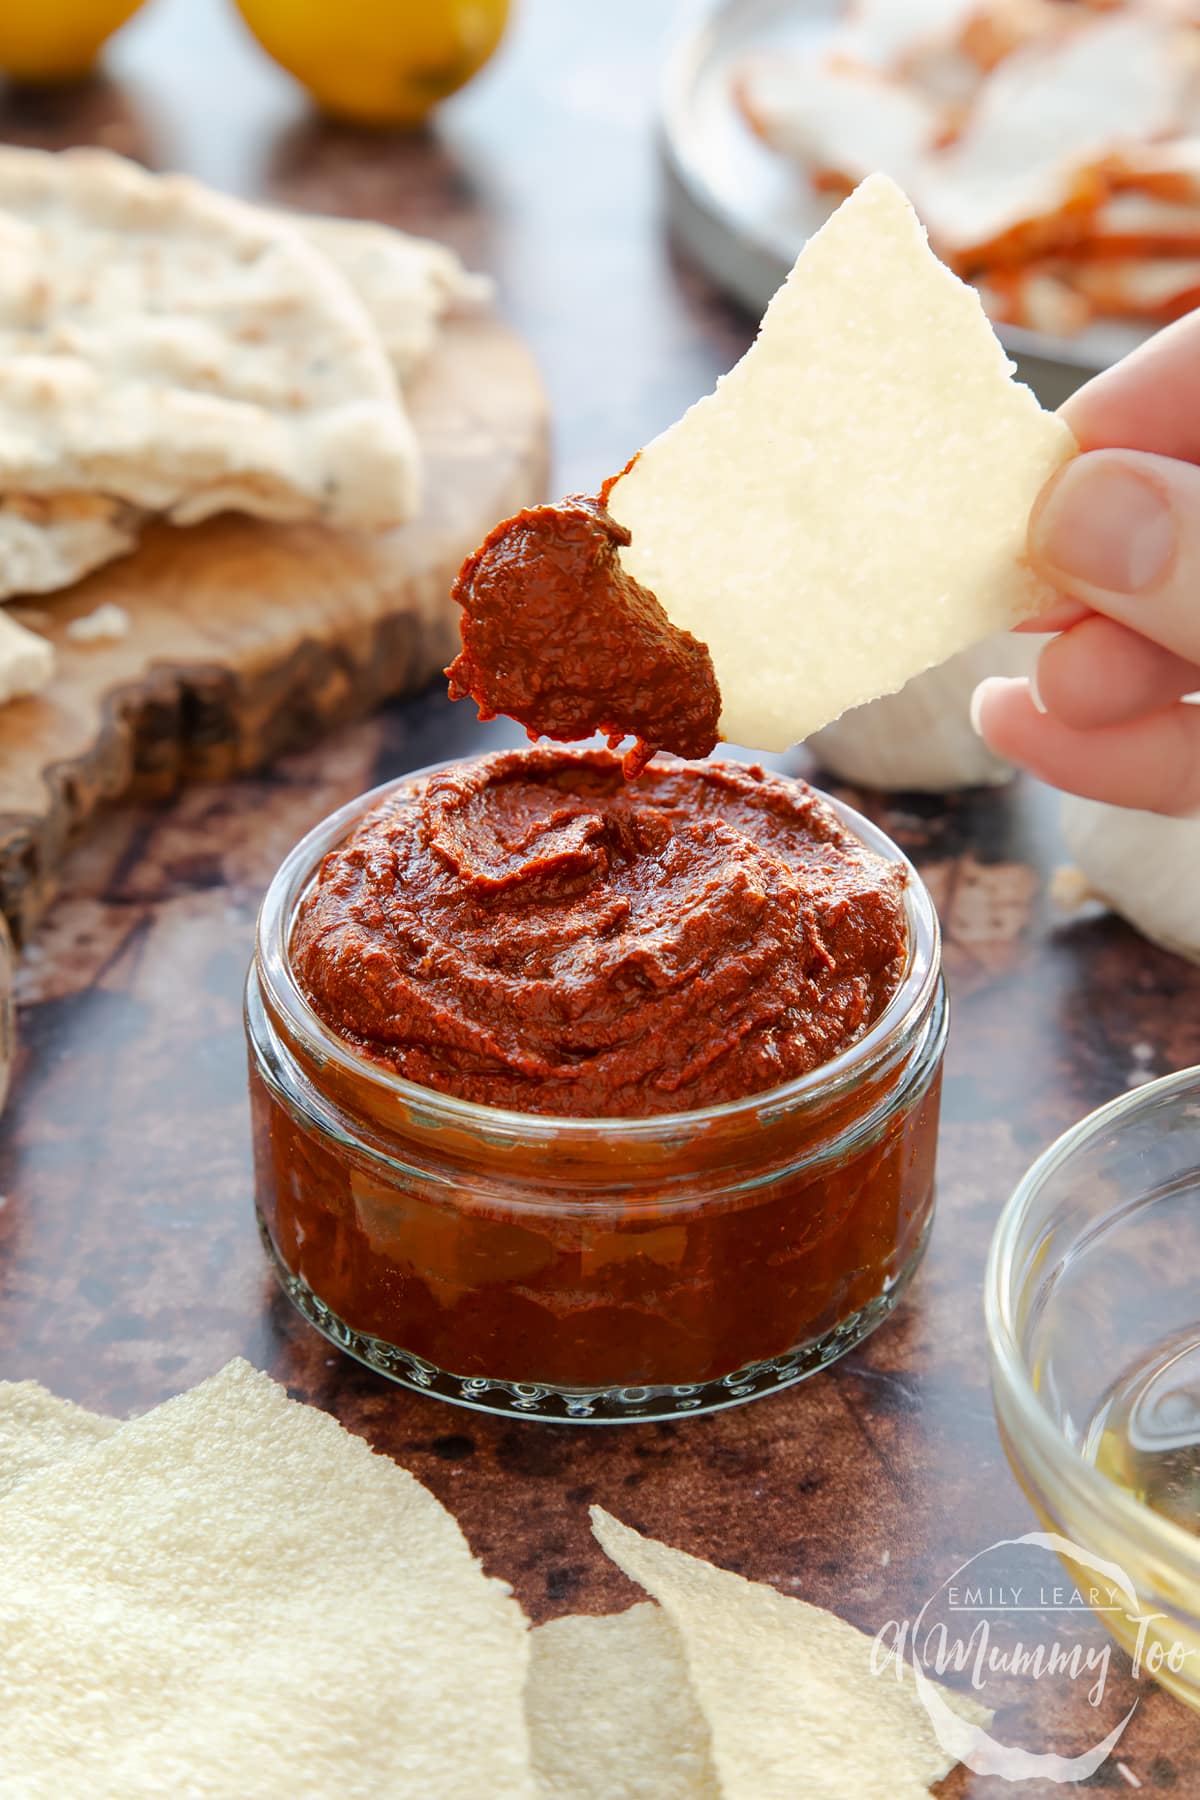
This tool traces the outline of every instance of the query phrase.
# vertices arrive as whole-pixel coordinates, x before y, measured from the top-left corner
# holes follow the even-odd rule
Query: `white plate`
[[[662,102],[662,153],[668,179],[670,223],[681,242],[717,281],[759,314],[792,265],[799,249],[828,213],[829,202],[809,188],[797,163],[764,145],[747,126],[734,100],[730,76],[747,55],[810,50],[831,32],[841,11],[837,0],[723,0],[679,46],[668,67]],[[1148,328],[1116,323],[1095,326],[1068,340],[1007,326],[997,328],[1021,373],[1047,405],[1056,405],[1084,379],[1121,357],[1150,335]]]

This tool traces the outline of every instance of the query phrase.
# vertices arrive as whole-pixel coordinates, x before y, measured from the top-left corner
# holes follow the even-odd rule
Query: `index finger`
[[[1200,309],[1154,335],[1145,344],[1079,389],[1060,409],[1060,414],[1076,435],[1083,450],[1118,448],[1137,450],[1200,464]]]
[[[1060,594],[1053,597],[1044,610],[1020,622],[1013,628],[1016,632],[1037,635],[1046,635],[1066,631],[1090,615],[1093,609],[1082,602]]]

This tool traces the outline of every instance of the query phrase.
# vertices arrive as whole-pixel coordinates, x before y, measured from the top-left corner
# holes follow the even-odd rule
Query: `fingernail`
[[[1048,714],[1048,709],[1041,696],[1038,680],[1038,667],[1036,663],[1027,679],[1030,700],[1038,713],[1044,715]]]
[[[969,718],[971,726],[976,735],[982,736],[981,720],[982,706],[988,689],[991,683],[995,678],[986,678],[977,685],[972,694],[969,709]]]
[[[1164,574],[1176,550],[1176,528],[1168,502],[1155,484],[1120,461],[1092,454],[1082,456],[1066,466],[1030,522],[1030,554],[1069,592],[1078,584],[1116,594],[1134,595],[1153,585]]]

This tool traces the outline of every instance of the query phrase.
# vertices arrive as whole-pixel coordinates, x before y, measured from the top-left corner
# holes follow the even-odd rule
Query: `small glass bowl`
[[[1200,1536],[1180,1519],[1200,1520],[1200,1404],[1200,1067],[1138,1087],[1090,1115],[1061,1137],[1032,1166],[1004,1208],[993,1238],[984,1287],[995,1407],[1002,1440],[1014,1472],[1044,1525],[1067,1541],[1061,1557],[1085,1591],[1096,1583],[1095,1558],[1113,1566],[1121,1579],[1100,1617],[1134,1658],[1137,1672],[1150,1674],[1193,1706],[1200,1706]]]
[[[478,1409],[558,1420],[601,1422],[702,1412],[779,1390],[844,1353],[889,1313],[921,1255],[932,1210],[940,1078],[947,1019],[936,914],[924,885],[908,865],[908,961],[899,989],[872,1028],[835,1060],[786,1086],[733,1103],[649,1118],[582,1119],[498,1110],[420,1087],[357,1053],[319,1019],[293,976],[288,949],[296,908],[324,856],[391,792],[431,772],[426,769],[364,796],[317,826],[281,865],[263,904],[246,999],[258,1214],[265,1247],[285,1290],[302,1314],[334,1343],[399,1383]],[[883,858],[906,862],[898,848],[865,819],[838,804],[840,818]]]

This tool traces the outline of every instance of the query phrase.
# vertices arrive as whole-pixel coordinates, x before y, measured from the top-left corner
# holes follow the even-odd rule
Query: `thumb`
[[[1064,467],[1045,488],[1030,520],[1028,551],[1032,565],[1061,592],[1110,617],[1191,662],[1200,662],[1200,467],[1151,454],[1120,450],[1085,452]]]

